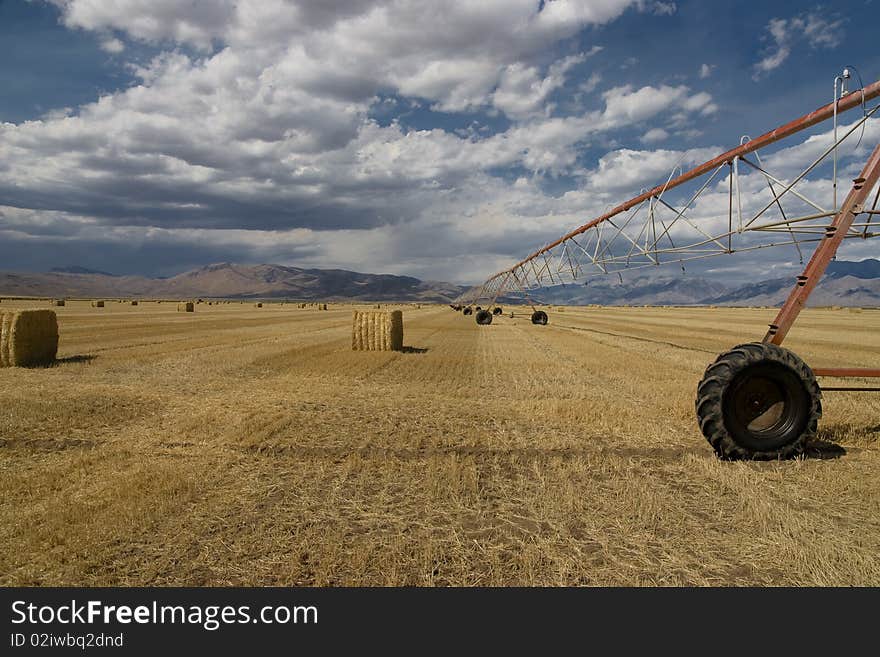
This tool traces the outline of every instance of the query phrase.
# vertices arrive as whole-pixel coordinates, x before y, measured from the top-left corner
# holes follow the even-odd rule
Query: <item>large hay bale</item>
[[[177,308],[178,312],[194,312],[194,302],[189,301],[187,302],[183,302],[178,304]]]
[[[49,310],[24,310],[16,312],[7,311],[0,314],[0,367],[25,367],[50,364],[56,359],[58,345],[58,326],[56,312]]]
[[[263,306],[263,304],[261,303],[255,303],[255,307],[260,308],[264,307]]]
[[[66,306],[66,300],[62,299],[57,299],[53,301],[53,305],[57,307],[62,307]]]
[[[401,351],[403,347],[403,322],[402,311],[397,310],[393,311],[353,311],[352,349],[358,351]]]
[[[133,300],[129,303],[131,303],[131,306],[138,306],[139,304],[140,303],[136,300]]]
[[[102,300],[98,300],[96,301],[92,301],[91,303],[91,307],[96,308],[101,308],[105,307],[105,302]]]

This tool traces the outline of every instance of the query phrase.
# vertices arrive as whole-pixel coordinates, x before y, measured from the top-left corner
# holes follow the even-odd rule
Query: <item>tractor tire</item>
[[[543,311],[538,310],[533,312],[531,316],[531,320],[532,324],[539,325],[546,325],[548,322],[548,318],[547,313]]]
[[[488,325],[492,323],[493,315],[488,310],[480,309],[476,314],[476,323],[480,325]]]
[[[821,391],[811,368],[794,353],[776,345],[758,342],[740,345],[720,355],[706,370],[697,390],[695,406],[700,429],[721,460],[772,460],[793,458],[803,453],[808,440],[816,434],[818,422],[822,415]]]
[[[503,309],[500,307],[495,307],[492,312],[493,315],[500,315],[503,313]]]
[[[469,306],[466,306],[461,312],[465,315],[469,315],[473,314],[473,308]]]

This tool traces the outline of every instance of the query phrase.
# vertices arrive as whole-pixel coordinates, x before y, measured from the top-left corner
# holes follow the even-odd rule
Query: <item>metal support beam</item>
[[[844,378],[880,378],[880,369],[868,368],[813,368],[813,372],[816,376],[820,376]]]
[[[798,276],[796,284],[764,338],[764,342],[781,345],[812,292],[824,274],[827,267],[850,228],[857,214],[861,212],[866,199],[880,178],[880,144],[874,150],[858,178],[853,181],[853,186],[811,258],[802,275]]]

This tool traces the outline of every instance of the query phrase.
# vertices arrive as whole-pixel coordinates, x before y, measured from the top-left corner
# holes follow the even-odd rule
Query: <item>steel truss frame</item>
[[[536,305],[529,292],[542,288],[610,274],[621,276],[622,272],[675,263],[684,268],[685,262],[773,247],[794,246],[803,264],[805,245],[818,245],[763,341],[780,345],[844,239],[866,239],[880,235],[873,219],[879,214],[880,187],[872,199],[868,197],[880,178],[880,143],[874,149],[842,204],[837,205],[837,162],[840,145],[862,133],[869,118],[880,117],[880,105],[868,108],[867,103],[880,95],[880,80],[753,139],[743,138],[739,146],[676,176],[678,165],[663,184],[643,192],[541,248],[509,268],[497,273],[456,301],[465,306],[485,300],[492,308],[502,296],[521,295],[532,307]],[[792,178],[773,174],[759,155],[759,150],[829,119],[834,119],[834,140],[808,166]],[[815,201],[815,190],[807,190],[808,175],[829,159],[833,159],[833,207]],[[703,197],[717,192],[726,178],[727,217],[695,217],[695,206]],[[743,191],[743,168],[760,178],[766,198],[750,209],[746,204],[760,197]],[[814,370],[820,376],[880,377],[880,369],[827,368]],[[696,191],[678,208],[668,200],[669,191],[695,180]],[[857,107],[863,108],[862,117],[838,137],[838,115]]]

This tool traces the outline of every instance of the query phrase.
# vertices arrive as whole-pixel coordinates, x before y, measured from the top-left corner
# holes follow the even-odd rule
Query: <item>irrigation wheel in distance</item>
[[[476,323],[480,325],[488,325],[492,323],[493,315],[489,311],[484,309],[480,309],[476,314]]]

